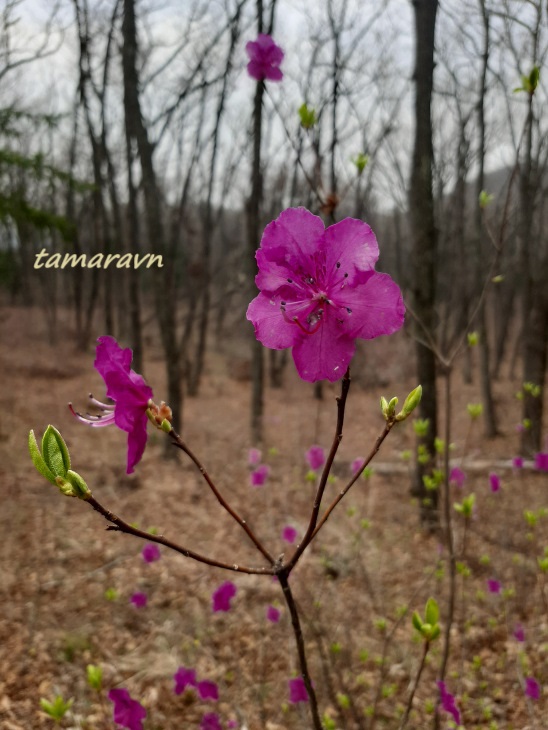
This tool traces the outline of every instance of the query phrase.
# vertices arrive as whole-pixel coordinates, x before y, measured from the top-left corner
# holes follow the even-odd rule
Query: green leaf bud
[[[477,345],[479,341],[479,337],[478,333],[474,331],[475,332],[468,333],[467,336],[467,341],[469,346],[472,347]]]
[[[59,431],[50,424],[45,431],[42,439],[41,450],[42,456],[49,470],[56,476],[65,477],[67,472],[71,466],[69,453],[66,445]]]
[[[360,152],[356,157],[351,160],[356,167],[358,175],[361,176],[363,173],[369,161],[369,156]]]
[[[73,491],[73,496],[74,496],[80,499],[87,500],[92,496],[91,492],[83,478],[77,473],[69,469],[66,476],[67,481],[71,484]]]
[[[35,435],[32,429],[29,434],[29,440],[28,442],[31,458],[38,472],[54,485],[56,485],[55,476],[51,471],[44,460],[37,443]]]
[[[86,668],[86,673],[88,685],[93,689],[97,691],[101,691],[102,685],[102,680],[103,674],[101,666],[89,664]]]
[[[403,407],[401,411],[396,417],[396,421],[402,421],[406,419],[420,403],[422,396],[422,386],[418,385],[415,389],[411,391],[405,399]]]
[[[428,432],[430,423],[429,419],[415,419],[413,422],[413,427],[416,435],[420,437],[425,437]]]
[[[483,407],[481,403],[476,404],[467,404],[467,411],[471,419],[475,420],[480,417],[483,411]]]
[[[479,197],[479,207],[483,210],[493,201],[494,195],[488,193],[484,190],[481,190]]]
[[[434,598],[430,597],[427,601],[425,609],[425,618],[428,623],[433,624],[437,624],[439,620],[439,608],[438,604]]]
[[[299,116],[301,125],[304,129],[310,129],[316,125],[317,121],[317,116],[316,111],[305,103],[303,103],[298,111]]]

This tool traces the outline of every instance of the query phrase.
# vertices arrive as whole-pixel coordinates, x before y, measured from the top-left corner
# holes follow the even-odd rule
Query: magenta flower
[[[541,471],[548,472],[548,453],[539,452],[535,455],[535,459],[534,463],[535,469]]]
[[[206,713],[202,718],[200,725],[200,730],[222,730],[222,727],[219,716],[215,713]]]
[[[316,445],[312,445],[306,453],[305,457],[310,467],[314,471],[319,470],[323,466],[325,462],[325,453],[323,447]]]
[[[518,469],[524,468],[523,467],[524,461],[522,457],[518,456],[513,458],[512,463],[513,468]]]
[[[290,544],[294,543],[297,537],[297,531],[293,526],[287,525],[283,528],[282,535],[282,539],[286,542]]]
[[[492,472],[489,475],[489,479],[490,489],[492,493],[496,493],[496,492],[500,491],[500,479],[499,477],[496,473]]]
[[[464,471],[458,467],[453,467],[450,472],[449,481],[453,484],[459,488],[463,487],[466,480],[466,475]]]
[[[267,620],[273,623],[278,623],[280,619],[281,614],[280,610],[271,605],[270,604],[267,608],[266,614]]]
[[[143,548],[141,554],[143,558],[146,563],[151,563],[160,560],[161,556],[160,550],[157,544],[153,543],[147,543]]]
[[[143,730],[142,720],[146,717],[147,713],[145,709],[138,701],[131,699],[129,692],[125,689],[112,689],[108,694],[108,698],[114,703],[113,718],[115,723],[129,730]]]
[[[525,631],[523,625],[518,623],[515,627],[514,630],[513,635],[515,639],[519,642],[524,642],[525,640]]]
[[[255,448],[251,448],[248,452],[248,462],[249,466],[257,466],[260,462],[262,457],[262,453],[259,449]]]
[[[112,336],[98,337],[94,366],[104,380],[107,387],[106,396],[114,401],[113,405],[103,403],[90,396],[91,402],[104,412],[99,416],[84,416],[74,411],[71,403],[69,406],[74,416],[84,424],[94,427],[102,427],[114,424],[128,433],[127,473],[131,474],[142,456],[146,445],[147,435],[146,429],[148,420],[147,413],[153,393],[151,388],[146,384],[142,376],[130,369],[132,353],[130,348],[122,349]]]
[[[322,220],[303,208],[293,208],[284,211],[266,227],[256,256],[259,272],[255,280],[261,293],[249,304],[246,317],[254,324],[256,338],[269,349],[291,349],[297,370],[302,379],[309,382],[327,379],[333,382],[343,377],[354,354],[356,338],[371,339],[384,334],[391,334],[402,327],[405,310],[400,290],[388,275],[375,272],[374,266],[379,254],[375,235],[365,222],[348,218],[325,229]]]
[[[213,682],[208,680],[200,681],[196,686],[199,696],[203,700],[210,700],[217,701],[219,697],[218,689],[217,684]]]
[[[135,607],[140,608],[147,606],[148,599],[147,595],[142,592],[136,592],[131,596],[130,601]]]
[[[234,583],[227,581],[220,586],[212,595],[213,612],[226,612],[231,609],[230,600],[236,595],[237,589]]]
[[[184,692],[187,687],[193,688],[197,687],[197,683],[195,670],[181,666],[178,669],[174,676],[175,684],[174,693],[178,695]]]
[[[456,705],[454,695],[447,692],[445,683],[441,681],[436,681],[440,694],[441,707],[444,711],[452,715],[453,718],[457,725],[461,725],[461,720],[460,713]]]
[[[351,466],[351,471],[353,475],[360,471],[364,463],[365,459],[364,457],[358,457],[352,461]]]
[[[288,681],[289,689],[289,703],[296,704],[302,702],[308,702],[308,693],[304,681],[302,677],[298,677]]]
[[[257,467],[250,475],[250,482],[251,486],[256,487],[263,487],[270,472],[270,468],[264,464]]]
[[[540,700],[540,686],[537,680],[533,677],[526,677],[525,680],[525,689],[524,689],[526,697],[527,697],[533,700]]]
[[[487,582],[488,589],[490,593],[496,594],[500,594],[501,588],[501,584],[498,580],[492,579],[488,579]]]
[[[249,58],[247,69],[249,76],[258,81],[268,80],[273,81],[280,81],[283,77],[283,73],[279,67],[284,57],[284,53],[280,47],[276,44],[270,35],[260,33],[256,41],[249,41],[246,45],[246,52]]]

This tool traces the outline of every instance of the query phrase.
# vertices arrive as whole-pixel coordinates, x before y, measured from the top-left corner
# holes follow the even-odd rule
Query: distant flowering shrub
[[[212,595],[212,600],[213,612],[226,612],[231,609],[230,600],[236,595],[237,589],[234,583],[227,581],[220,586]]]
[[[522,457],[518,456],[513,458],[512,463],[513,468],[518,469],[524,468],[523,467],[524,462]]]
[[[135,607],[140,608],[147,606],[148,599],[147,595],[142,592],[136,592],[131,596],[130,601]]]
[[[522,624],[516,624],[513,634],[514,638],[519,642],[524,642],[525,640],[525,632],[524,628]]]
[[[461,725],[461,720],[460,713],[456,705],[455,697],[447,691],[445,682],[439,681],[435,684],[437,684],[440,694],[441,708],[452,716],[457,725]]]
[[[248,452],[248,464],[251,466],[256,466],[261,463],[262,453],[259,449],[255,448],[251,448]]]
[[[297,535],[297,530],[293,527],[287,524],[283,529],[282,534],[282,538],[286,543],[292,544],[295,542]]]
[[[250,482],[251,486],[255,487],[259,487],[264,486],[268,477],[270,470],[268,466],[263,464],[259,466],[253,470],[250,476]]]
[[[267,608],[266,614],[268,621],[274,623],[278,623],[280,619],[281,614],[280,610],[270,605]]]
[[[466,474],[461,468],[457,467],[453,467],[450,472],[449,481],[453,484],[459,488],[463,487],[466,480]]]
[[[188,668],[180,666],[174,676],[175,685],[174,692],[177,695],[183,693],[187,687],[191,688],[195,688],[197,684],[196,673],[194,669]]]
[[[535,455],[535,460],[534,464],[536,469],[540,471],[548,472],[548,452],[544,453],[545,452],[540,452]]]
[[[288,681],[289,691],[289,702],[293,704],[308,702],[308,694],[302,677],[298,677]]]
[[[540,686],[537,680],[533,677],[525,677],[525,695],[529,698],[536,701],[540,699]]]
[[[501,584],[498,580],[494,579],[488,579],[487,582],[487,586],[490,593],[495,594],[500,594],[501,590]]]
[[[270,35],[260,33],[256,41],[249,41],[246,45],[246,51],[249,58],[247,69],[249,76],[258,81],[268,80],[271,81],[281,81],[283,77],[283,73],[279,67],[284,57],[284,53],[280,47],[276,44]]]
[[[153,543],[147,543],[143,548],[141,553],[143,560],[147,563],[151,563],[160,560],[161,554],[159,546]]]
[[[489,475],[489,480],[490,488],[491,492],[495,493],[499,491],[500,489],[500,479],[499,477],[496,473],[492,472]]]
[[[107,697],[114,703],[113,718],[115,723],[128,730],[143,730],[143,721],[147,714],[145,708],[137,701],[132,699],[126,689],[119,688],[110,690]]]
[[[403,326],[405,308],[400,289],[388,275],[376,272],[374,267],[379,255],[377,241],[370,227],[364,222],[348,218],[325,229],[322,220],[304,208],[292,208],[284,211],[266,227],[256,257],[259,271],[255,281],[261,293],[249,304],[246,317],[253,323],[257,339],[269,349],[291,349],[297,370],[302,379],[311,382],[327,379],[333,382],[343,377],[354,354],[356,338],[369,339],[394,332]]]
[[[222,730],[221,722],[219,716],[215,713],[206,713],[202,718],[200,725],[200,730]]]

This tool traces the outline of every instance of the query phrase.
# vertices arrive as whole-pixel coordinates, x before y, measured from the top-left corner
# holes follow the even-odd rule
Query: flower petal
[[[293,348],[293,357],[299,375],[304,381],[311,382],[326,379],[332,382],[339,380],[343,377],[355,351],[355,344],[353,339],[341,334],[333,317],[325,319],[318,331],[311,335],[302,335],[297,343]]]
[[[293,270],[299,268],[310,269],[310,260],[318,250],[319,242],[325,232],[323,221],[303,207],[285,209],[276,220],[267,225],[263,234],[260,247],[267,253],[269,262],[287,265]]]
[[[355,288],[346,288],[343,293],[333,297],[334,304],[351,310],[351,314],[345,318],[345,331],[347,335],[353,338],[371,339],[383,335],[388,335],[400,329],[403,325],[405,312],[401,291],[398,286],[389,275],[375,272],[370,275],[366,282]]]
[[[281,305],[278,297],[270,297],[261,293],[249,304],[246,316],[254,325],[256,337],[263,345],[272,349],[284,349],[292,346],[298,337],[298,329],[296,325],[285,320],[281,311]]]
[[[373,270],[379,255],[379,251],[376,237],[369,225],[360,220],[347,218],[327,228],[324,233],[322,244],[322,248],[325,253],[326,269],[327,275],[339,277],[345,272],[349,274],[349,283],[353,283],[353,277],[358,270],[363,272]],[[341,273],[340,275],[335,273],[338,269]]]

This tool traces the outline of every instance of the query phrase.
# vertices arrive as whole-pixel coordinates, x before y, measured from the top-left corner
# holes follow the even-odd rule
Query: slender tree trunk
[[[429,421],[428,433],[419,441],[430,457],[430,464],[416,463],[413,491],[419,497],[421,523],[430,530],[439,523],[437,491],[427,492],[422,476],[431,471],[435,456],[435,440],[437,428],[436,358],[434,352],[423,343],[424,335],[423,328],[433,336],[436,274],[435,267],[437,240],[437,231],[435,226],[432,182],[433,157],[431,103],[433,84],[435,28],[438,0],[415,0],[413,4],[415,24],[415,134],[411,176],[410,195],[411,220],[413,240],[413,294],[414,310],[418,319],[416,349],[418,378],[423,388],[423,395],[420,406],[420,417]]]

